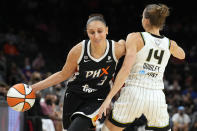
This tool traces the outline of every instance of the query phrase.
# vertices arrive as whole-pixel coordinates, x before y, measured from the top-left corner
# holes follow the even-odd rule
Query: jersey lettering
[[[154,78],[157,77],[158,74],[157,73],[149,72],[146,74]]]
[[[160,67],[158,66],[146,63],[144,63],[143,68],[144,69],[149,71],[151,72],[148,72],[145,74],[154,78],[156,78],[160,69]]]
[[[100,68],[99,70],[93,71],[86,71],[86,78],[90,77],[95,78],[95,77],[99,77],[101,70]]]
[[[147,69],[147,70],[159,72],[160,67],[159,66],[151,65],[153,64],[144,63],[143,68],[143,69]]]
[[[107,68],[103,68],[98,70],[92,71],[86,71],[86,78],[92,77],[93,78],[97,78],[102,76],[105,75],[103,74],[108,75],[108,70],[110,67],[109,65]],[[102,74],[101,72],[102,69]]]
[[[90,88],[88,84],[81,86],[83,87],[83,91],[89,93],[91,93],[97,91],[97,89]]]

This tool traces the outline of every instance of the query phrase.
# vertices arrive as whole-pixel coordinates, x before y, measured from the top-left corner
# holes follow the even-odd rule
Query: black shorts
[[[81,97],[74,93],[70,92],[66,92],[64,99],[63,112],[63,123],[64,129],[68,129],[69,126],[74,118],[78,115],[82,115],[87,117],[91,119],[95,117],[97,115],[99,107],[100,107],[104,100],[93,98],[85,98]]]

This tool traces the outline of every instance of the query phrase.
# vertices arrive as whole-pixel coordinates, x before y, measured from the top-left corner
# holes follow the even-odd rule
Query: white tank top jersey
[[[164,89],[163,79],[163,75],[167,64],[171,54],[169,49],[170,47],[170,40],[167,38],[163,36],[159,36],[146,32],[142,32],[140,33],[142,37],[144,42],[144,46],[141,50],[137,52],[136,59],[136,60],[132,68],[129,76],[125,82],[125,86],[134,86],[152,89]]]

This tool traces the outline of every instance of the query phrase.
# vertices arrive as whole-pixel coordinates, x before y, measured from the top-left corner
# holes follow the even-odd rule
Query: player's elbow
[[[171,52],[173,56],[177,58],[182,60],[185,59],[185,53],[183,49],[181,48],[177,48],[176,50],[172,50],[172,52]]]
[[[180,59],[185,59],[185,52],[183,52]]]
[[[180,60],[184,60],[185,59],[185,55],[183,55],[179,57]]]
[[[183,51],[181,51],[177,57],[178,59],[183,60],[185,59],[185,52]]]

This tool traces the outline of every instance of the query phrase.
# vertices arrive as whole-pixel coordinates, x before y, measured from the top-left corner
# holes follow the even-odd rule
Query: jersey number
[[[154,58],[158,60],[158,64],[161,64],[164,53],[164,50],[161,50],[161,52],[158,56],[158,51],[160,50],[156,50],[150,49],[148,56],[146,60],[147,61],[149,62],[151,59],[153,53],[154,51]]]
[[[106,75],[102,81],[101,79],[101,82],[96,85],[99,85],[100,86],[104,84],[104,83],[107,78],[107,77]]]

